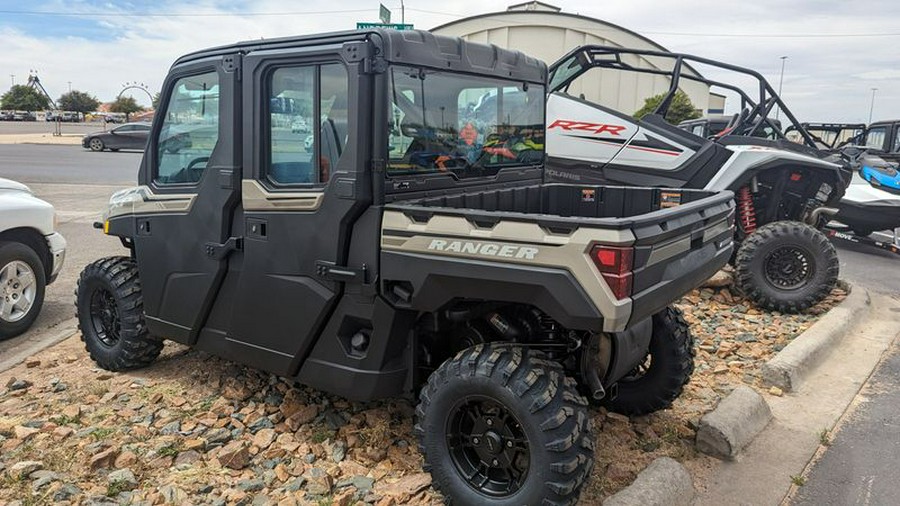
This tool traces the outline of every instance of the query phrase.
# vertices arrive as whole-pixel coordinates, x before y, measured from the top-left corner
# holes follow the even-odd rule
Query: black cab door
[[[135,213],[135,248],[142,286],[145,315],[151,333],[189,344],[194,342],[207,316],[225,272],[227,257],[240,243],[229,240],[233,213],[239,198],[240,143],[235,125],[240,117],[238,82],[235,61],[238,55],[217,55],[179,62],[173,67],[163,86],[161,103],[144,156],[139,178],[146,191],[144,206]]]
[[[352,227],[359,214],[369,206],[363,192],[365,180],[357,179],[357,170],[366,156],[357,144],[358,117],[351,113],[350,104],[359,103],[360,83],[369,77],[358,74],[356,65],[344,61],[340,45],[316,46],[251,52],[243,60],[244,120],[243,180],[238,220],[242,220],[244,240],[240,266],[233,263],[227,284],[234,295],[228,328],[229,354],[239,349],[243,361],[283,375],[294,374],[326,322],[348,278],[331,275],[330,266],[345,264]]]

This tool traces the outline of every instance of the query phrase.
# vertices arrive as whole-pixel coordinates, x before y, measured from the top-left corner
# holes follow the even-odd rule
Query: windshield
[[[463,178],[494,175],[505,166],[540,164],[544,154],[544,87],[540,85],[397,66],[392,71],[392,120],[389,150],[388,175],[447,173],[456,178]]]

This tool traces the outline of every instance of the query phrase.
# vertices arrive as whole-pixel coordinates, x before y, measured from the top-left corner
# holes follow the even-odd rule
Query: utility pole
[[[14,74],[10,74],[11,80],[11,86],[15,86],[15,76]]]
[[[71,85],[72,84],[71,81],[67,81],[68,85],[68,91],[70,94],[72,90]]]
[[[784,73],[785,67],[785,63],[788,56],[781,56],[780,58],[782,63],[781,68],[778,91],[779,99],[781,99],[782,90]],[[776,121],[780,116],[780,106],[776,111]]]
[[[401,23],[404,24],[405,24],[405,9],[404,0],[401,0]]]
[[[869,115],[868,122],[869,123],[871,124],[873,116],[874,105],[875,99],[875,95],[878,88],[873,87],[871,90],[872,93],[871,98]]]

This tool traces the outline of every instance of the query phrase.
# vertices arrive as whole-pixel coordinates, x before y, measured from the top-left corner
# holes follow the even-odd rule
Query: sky
[[[900,2],[893,0],[756,0],[749,2],[729,0],[548,0],[568,12],[590,16],[634,30],[673,51],[689,53],[755,69],[777,87],[784,55],[783,99],[801,121],[868,121],[872,90],[876,87],[873,120],[900,118]],[[54,99],[70,88],[90,92],[103,101],[112,101],[127,83],[143,83],[153,94],[159,89],[170,65],[180,55],[203,48],[245,40],[350,29],[359,21],[378,21],[378,1],[268,0],[120,1],[71,0],[31,1],[0,0],[0,92],[12,83],[23,84],[34,69]],[[420,0],[406,0],[406,22],[424,30],[471,15],[501,11],[518,0],[445,0],[439,4]],[[383,0],[398,22],[400,17],[399,0]],[[149,98],[139,90],[131,92],[138,102],[149,106]],[[714,71],[698,69],[709,77],[718,77]]]

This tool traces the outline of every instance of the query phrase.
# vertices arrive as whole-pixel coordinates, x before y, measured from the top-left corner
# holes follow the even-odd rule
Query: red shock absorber
[[[756,230],[756,217],[753,199],[749,186],[745,185],[738,190],[737,197],[737,208],[740,224],[744,233],[749,235]]]

